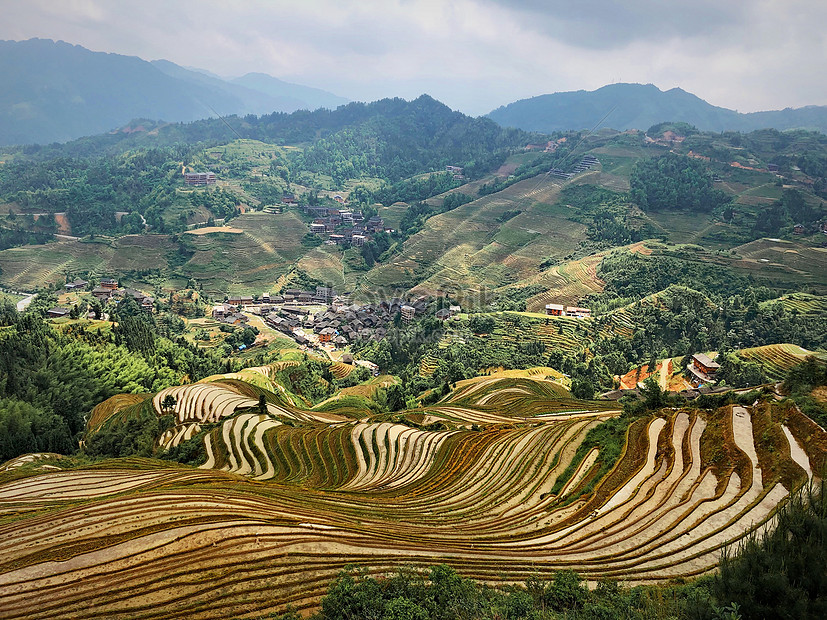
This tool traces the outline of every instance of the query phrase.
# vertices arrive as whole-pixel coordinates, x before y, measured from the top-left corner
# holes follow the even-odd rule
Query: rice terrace
[[[774,3],[684,3],[656,8],[609,1],[602,11],[538,2],[349,2],[167,3],[160,12],[120,0],[17,4],[0,29],[0,361],[0,620],[823,620],[827,613],[827,104],[819,75],[826,9],[812,1],[793,11]],[[541,94],[544,84],[579,88],[620,74],[651,83],[611,83],[596,89]]]
[[[404,566],[424,567],[446,560],[465,575],[494,585],[524,580],[570,567],[590,581],[615,577],[633,584],[688,578],[714,569],[724,548],[753,531],[771,527],[777,505],[824,467],[827,451],[825,432],[790,405],[765,402],[752,407],[732,405],[714,411],[666,410],[636,420],[621,431],[616,447],[589,434],[604,421],[619,421],[621,413],[598,402],[576,401],[554,380],[493,375],[461,386],[431,406],[383,420],[345,407],[316,411],[299,406],[269,380],[273,367],[259,367],[163,391],[150,398],[114,397],[95,408],[87,441],[107,426],[146,416],[173,416],[173,425],[158,439],[169,448],[195,436],[205,446],[207,458],[197,469],[132,458],[64,469],[57,455],[39,454],[6,463],[0,493],[2,499],[0,613],[5,618],[221,618],[233,614],[315,607],[328,584],[343,567],[356,561],[377,574]],[[176,398],[173,409],[163,403],[168,394]]]

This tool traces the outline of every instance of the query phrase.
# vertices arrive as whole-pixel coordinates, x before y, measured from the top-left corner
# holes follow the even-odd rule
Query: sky
[[[556,91],[592,90],[613,82],[652,83],[664,90],[678,86],[712,103],[743,112],[827,104],[827,81],[822,78],[827,62],[827,4],[824,0],[626,0],[622,2],[587,0],[201,0],[0,0],[0,40],[22,40],[35,37],[61,40],[98,51],[138,56],[147,60],[163,58],[183,66],[203,68],[223,77],[236,77],[249,72],[263,72],[288,81],[318,87],[353,100],[370,101],[395,95],[411,100],[424,92],[465,113],[479,116],[513,101]]]

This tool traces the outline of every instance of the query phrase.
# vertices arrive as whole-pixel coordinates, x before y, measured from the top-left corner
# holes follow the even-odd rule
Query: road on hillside
[[[37,294],[32,294],[16,303],[16,308],[18,312],[23,312],[32,302],[37,296]]]

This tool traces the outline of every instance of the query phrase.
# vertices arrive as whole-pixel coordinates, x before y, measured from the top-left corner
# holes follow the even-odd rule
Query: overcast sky
[[[552,92],[596,88],[615,81],[652,83],[664,90],[678,86],[715,104],[745,112],[827,103],[827,3],[823,0],[694,0],[678,2],[651,0],[598,1],[594,0],[185,0],[0,0],[0,39],[21,40],[34,37],[59,39],[98,51],[135,55],[148,60],[164,58],[180,65],[203,68],[228,78],[257,70],[290,81],[323,88],[350,99],[368,101],[389,96],[413,98],[425,92],[455,108],[477,116],[514,100]]]

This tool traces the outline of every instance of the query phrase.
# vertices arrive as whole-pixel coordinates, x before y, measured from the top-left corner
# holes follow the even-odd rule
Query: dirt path
[[[668,391],[668,370],[669,360],[664,360],[661,362],[660,369],[659,382],[661,390]]]

